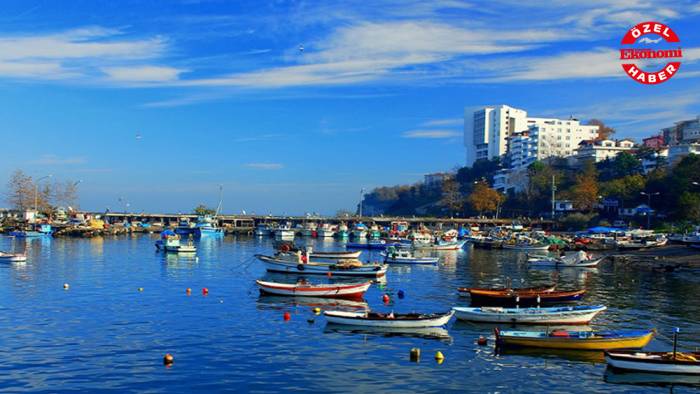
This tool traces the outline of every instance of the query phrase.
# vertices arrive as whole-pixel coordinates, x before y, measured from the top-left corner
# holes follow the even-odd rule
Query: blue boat
[[[10,232],[9,235],[20,238],[33,238],[46,236],[50,236],[53,230],[51,225],[47,224],[36,225],[36,224],[29,227],[29,229],[23,230],[15,230]]]
[[[224,230],[218,226],[214,218],[208,215],[204,216],[199,216],[196,223],[191,223],[188,219],[184,218],[180,220],[175,231],[178,235],[185,236],[192,235],[197,238],[215,236],[224,236]]]
[[[351,249],[374,249],[381,250],[385,249],[388,245],[385,241],[371,241],[367,242],[352,242],[346,243],[346,248]]]

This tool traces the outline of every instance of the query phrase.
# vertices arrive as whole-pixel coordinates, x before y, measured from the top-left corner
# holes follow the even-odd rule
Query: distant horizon
[[[201,204],[217,206],[219,184],[224,186],[224,205],[233,212],[318,213],[331,215],[340,210],[355,211],[362,189],[416,183],[427,174],[464,166],[464,110],[491,104],[506,104],[540,117],[599,119],[618,131],[614,137],[640,139],[659,133],[660,129],[700,114],[700,34],[697,28],[700,6],[689,3],[662,5],[608,1],[580,4],[565,1],[522,4],[502,0],[478,5],[456,1],[380,1],[369,4],[347,1],[325,4],[262,2],[250,6],[220,2],[140,2],[129,0],[113,4],[77,3],[73,6],[35,1],[8,1],[0,14],[0,70],[3,159],[0,163],[0,182],[3,186],[16,168],[36,178],[52,173],[56,180],[80,180],[80,207],[92,211],[117,210],[127,200],[132,210],[186,212]],[[625,75],[619,60],[620,40],[629,28],[647,19],[669,24],[680,37],[683,55],[679,74],[661,85],[640,85]]]

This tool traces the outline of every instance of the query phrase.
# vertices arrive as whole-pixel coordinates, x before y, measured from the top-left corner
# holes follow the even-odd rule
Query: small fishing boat
[[[336,263],[305,262],[298,262],[287,259],[256,254],[255,257],[264,262],[266,266],[267,271],[294,274],[312,274],[325,275],[330,272],[332,275],[343,276],[382,277],[386,274],[387,269],[387,265],[373,264],[363,264],[357,260],[351,261],[340,261]]]
[[[192,229],[192,233],[195,237],[199,238],[204,237],[224,237],[224,229],[219,227],[217,223],[216,219],[209,215],[205,215],[197,217],[197,221]]]
[[[372,240],[368,242],[349,242],[345,244],[346,248],[351,249],[384,249],[387,247],[387,243],[382,240],[376,241],[378,240]]]
[[[53,230],[51,225],[47,224],[34,224],[24,229],[11,231],[8,235],[20,238],[34,238],[46,236],[52,234]]]
[[[317,236],[320,238],[329,238],[334,236],[335,235],[335,231],[332,225],[325,223],[321,225],[321,227],[317,229]]]
[[[14,253],[12,253],[0,251],[0,262],[24,262],[28,259],[27,258],[26,254]]]
[[[318,224],[314,222],[308,222],[304,224],[302,229],[300,233],[302,237],[312,237],[316,235],[317,233]]]
[[[290,240],[294,239],[295,236],[295,232],[288,223],[280,226],[274,230],[275,239],[278,240]]]
[[[368,238],[374,240],[378,240],[381,236],[381,232],[379,227],[375,224],[370,227],[368,231]]]
[[[560,257],[540,256],[528,257],[528,264],[532,266],[549,267],[573,267],[588,268],[595,267],[606,257],[604,256],[594,260],[590,255],[583,251],[580,251],[572,255]]]
[[[460,296],[471,296],[473,292],[477,296],[483,293],[502,292],[513,292],[518,294],[533,293],[538,293],[551,292],[556,289],[556,285],[549,285],[547,286],[520,288],[503,287],[499,288],[471,288],[461,287],[457,289]]]
[[[633,371],[648,372],[671,374],[685,374],[700,375],[700,352],[649,352],[627,351],[610,351],[605,353],[605,358],[608,365],[614,368]]]
[[[411,251],[403,249],[398,249],[391,245],[386,252],[381,252],[380,255],[384,257],[385,263],[394,264],[429,264],[433,265],[438,263],[439,259],[438,257],[416,257]]]
[[[605,306],[597,305],[599,306],[572,306],[540,308],[513,308],[491,307],[453,307],[456,317],[460,320],[476,322],[497,323],[522,324],[587,324],[598,314],[607,309]]]
[[[349,284],[325,284],[313,285],[305,282],[299,282],[295,284],[289,284],[256,280],[256,282],[261,292],[270,294],[288,296],[324,297],[333,298],[361,299],[364,294],[370,286],[372,282],[357,283]]]
[[[338,226],[338,230],[335,234],[336,237],[340,239],[346,239],[349,237],[349,233],[347,225],[343,223],[342,223]]]
[[[647,345],[655,334],[655,330],[627,330],[605,331],[574,331],[556,330],[548,332],[524,331],[510,331],[495,329],[496,341],[498,346],[516,346],[563,349],[590,350],[627,349],[641,348]]]
[[[310,258],[325,259],[334,259],[332,260],[341,259],[357,259],[361,255],[362,251],[312,251],[309,255]]]
[[[657,235],[653,236],[634,236],[628,240],[621,240],[617,241],[615,245],[618,249],[625,250],[634,250],[647,249],[664,246],[668,243],[668,239],[663,235]]]
[[[675,387],[680,385],[689,386],[700,386],[700,375],[694,374],[663,373],[645,372],[641,372],[630,370],[623,370],[612,367],[607,367],[603,376],[606,383],[626,385],[643,385],[664,386]],[[674,389],[672,392],[676,392]]]
[[[427,248],[429,249],[442,251],[451,250],[461,250],[466,243],[465,239],[461,241],[454,240],[456,241],[443,241],[442,240]]]
[[[325,311],[324,315],[329,323],[348,325],[375,327],[410,328],[427,327],[440,327],[446,325],[455,312],[453,310],[446,313],[436,313],[428,314],[412,313],[404,314],[368,312],[363,313],[338,311]]]
[[[156,241],[155,245],[157,250],[166,252],[175,253],[196,253],[196,247],[192,241],[191,236],[187,244],[183,245],[180,241],[181,241],[180,235],[175,233],[171,230],[166,230],[161,233],[161,240]]]
[[[368,229],[366,225],[362,223],[357,223],[351,233],[352,237],[357,240],[358,239],[363,239],[367,237],[367,231]]]
[[[261,237],[263,237],[270,236],[272,231],[270,227],[266,224],[261,223],[256,226],[255,231],[255,235]]]
[[[187,236],[191,234],[194,234],[194,231],[195,223],[191,222],[189,218],[183,217],[178,220],[177,228],[176,226],[175,230],[175,234]]]
[[[504,306],[535,306],[543,304],[551,304],[577,301],[581,299],[586,291],[585,289],[565,291],[558,290],[539,292],[538,291],[528,292],[508,290],[491,291],[485,290],[469,291],[471,299],[472,306],[483,306],[487,305]]]

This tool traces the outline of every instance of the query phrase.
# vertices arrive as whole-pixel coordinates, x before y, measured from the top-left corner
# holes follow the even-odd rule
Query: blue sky
[[[533,116],[600,118],[617,129],[619,137],[642,138],[673,122],[699,114],[700,6],[697,2],[605,1],[413,1],[304,2],[154,1],[28,1],[4,2],[0,14],[0,133],[3,143],[0,177],[2,184],[17,167],[34,176],[53,174],[57,180],[80,180],[81,207],[90,210],[121,209],[120,197],[129,202],[131,211],[187,212],[200,203],[216,206],[219,184],[224,185],[224,212],[290,213],[319,212],[329,214],[339,209],[354,209],[362,188],[416,182],[426,173],[451,169],[464,163],[462,136],[464,109],[498,103],[526,109]],[[680,73],[663,85],[641,85],[624,76],[618,58],[619,41],[629,27],[649,19],[669,24],[680,37],[684,55]]]

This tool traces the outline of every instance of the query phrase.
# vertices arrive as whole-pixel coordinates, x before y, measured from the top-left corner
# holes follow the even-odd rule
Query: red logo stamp
[[[626,74],[636,81],[643,84],[658,84],[666,81],[677,73],[681,64],[682,50],[679,46],[675,48],[657,49],[646,47],[640,47],[641,44],[651,45],[668,43],[669,44],[680,43],[680,39],[672,29],[664,24],[650,21],[640,23],[628,30],[621,42],[620,59],[625,60],[640,60],[645,63],[663,63],[665,59],[679,59],[668,61],[659,71],[649,72],[643,70],[634,63],[625,62],[621,65]],[[655,39],[645,37],[650,34]],[[624,47],[635,45],[637,47]]]

